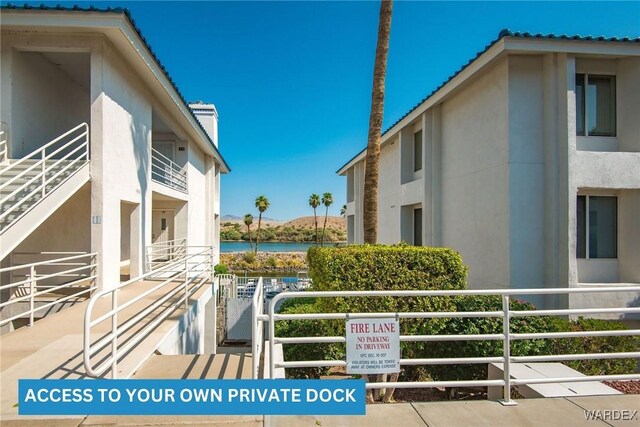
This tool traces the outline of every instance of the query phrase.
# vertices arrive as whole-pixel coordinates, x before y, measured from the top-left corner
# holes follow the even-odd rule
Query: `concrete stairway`
[[[34,326],[22,328],[11,333],[0,336],[0,381],[2,388],[0,395],[0,416],[1,420],[19,419],[16,406],[18,378],[65,378],[70,379],[87,377],[83,363],[83,318],[87,303],[86,301],[35,322]],[[139,371],[143,378],[146,372],[166,371],[165,376],[174,371],[177,379],[181,377],[178,371],[185,372],[195,356],[156,356],[162,343],[173,337],[176,330],[183,331],[187,328],[186,322],[192,318],[188,315],[199,300],[211,297],[211,286],[203,285],[190,299],[187,310],[182,304],[166,319],[147,335],[143,341],[120,359],[118,366],[118,378],[128,378]],[[140,312],[144,307],[159,298],[160,290],[150,294],[122,312],[119,320],[123,322]],[[119,297],[124,301],[129,300],[135,295],[146,291],[158,283],[152,282],[140,282],[137,286],[122,289]],[[157,313],[152,312],[144,318],[122,338],[121,345],[125,345],[133,333],[139,330],[154,319]],[[207,364],[208,355],[200,355],[201,361],[192,371],[196,372],[213,371],[212,367],[223,365],[224,358],[214,364]],[[93,342],[111,330],[107,321],[91,333]],[[96,304],[96,315],[104,314],[110,307],[110,298],[105,298]],[[247,366],[251,370],[251,359],[238,355],[234,357],[234,366]],[[95,355],[92,359],[97,363],[106,356],[106,350]],[[150,357],[155,361],[145,370],[146,363],[151,362]],[[217,375],[227,368],[214,371]],[[175,286],[182,286],[182,282],[176,282]]]
[[[56,165],[47,167],[46,173],[42,174],[41,164],[29,170],[35,164],[36,160],[27,160],[8,169],[8,164],[15,164],[18,160],[9,160],[9,163],[0,169],[0,186],[11,181],[15,176],[20,177],[0,190],[0,214],[9,213],[0,220],[0,236],[3,242],[0,252],[0,260],[4,257],[41,224],[59,207],[86,183],[90,179],[88,162],[82,160],[77,162],[58,160]]]

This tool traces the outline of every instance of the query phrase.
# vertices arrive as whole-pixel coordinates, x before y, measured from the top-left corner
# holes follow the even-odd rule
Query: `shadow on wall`
[[[136,126],[136,124],[132,122],[130,127],[134,144],[132,148],[134,157],[136,162],[137,176],[140,187],[140,203],[139,210],[141,218],[137,219],[140,221],[140,231],[136,245],[141,250],[140,257],[140,261],[142,264],[142,274],[146,271],[145,257],[147,229],[149,225],[146,220],[147,217],[146,212],[151,209],[151,206],[147,206],[147,192],[149,191],[150,167],[151,145],[151,128],[143,125]],[[131,246],[130,251],[135,249]],[[144,141],[144,143],[139,142]]]

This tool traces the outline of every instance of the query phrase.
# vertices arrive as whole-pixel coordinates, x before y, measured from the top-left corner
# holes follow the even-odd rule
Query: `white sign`
[[[346,326],[346,344],[347,374],[371,374],[400,372],[400,355],[399,322],[396,318],[361,318],[359,319],[347,319]]]

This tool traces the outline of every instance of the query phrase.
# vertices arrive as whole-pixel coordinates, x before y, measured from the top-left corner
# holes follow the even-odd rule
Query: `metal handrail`
[[[152,180],[159,183],[182,192],[187,192],[187,175],[185,167],[181,168],[173,161],[154,148],[152,146],[152,163],[151,174]]]
[[[264,330],[264,326],[262,316],[264,313],[264,293],[263,278],[259,277],[257,285],[252,300],[252,378],[257,380],[259,369],[259,356],[262,352]]]
[[[503,403],[511,405],[511,385],[591,381],[640,379],[640,374],[590,376],[571,378],[511,379],[511,363],[583,360],[613,358],[640,358],[640,351],[628,352],[577,354],[562,354],[538,356],[511,356],[511,343],[516,340],[614,336],[631,336],[640,335],[640,329],[631,330],[593,331],[523,334],[509,332],[512,318],[540,315],[578,315],[590,313],[640,313],[640,307],[630,307],[599,309],[588,308],[583,309],[531,310],[510,310],[510,297],[523,295],[604,293],[619,292],[640,292],[640,286],[602,286],[601,287],[571,288],[519,289],[402,291],[350,291],[289,293],[285,292],[274,296],[270,303],[268,315],[254,314],[254,321],[267,321],[269,333],[269,366],[270,378],[274,378],[276,368],[347,366],[346,360],[291,361],[281,362],[275,361],[275,345],[280,344],[345,343],[346,337],[275,337],[275,321],[300,319],[314,319],[397,318],[420,318],[493,317],[502,319],[502,334],[442,335],[399,335],[400,342],[458,341],[467,340],[498,340],[503,342],[503,355],[495,357],[438,358],[434,359],[400,359],[400,365],[463,364],[503,363],[503,378],[499,380],[416,382],[379,382],[366,384],[366,389],[388,388],[468,387],[483,386],[503,386]],[[454,312],[405,312],[282,314],[275,313],[276,304],[283,299],[306,297],[312,298],[395,297],[473,296],[480,295],[500,296],[502,300],[502,311]]]
[[[199,290],[203,284],[213,279],[213,247],[188,247],[198,250],[158,269],[144,274],[111,288],[97,292],[89,300],[84,318],[83,337],[83,361],[87,374],[94,377],[101,377],[107,370],[111,369],[112,378],[117,378],[117,366],[119,359],[133,349],[153,330],[182,304],[187,308],[189,297]],[[160,272],[166,272],[170,274],[165,280],[125,302],[119,301],[118,294],[123,288],[137,284],[155,275]],[[117,314],[167,285],[174,286],[161,294],[156,300],[137,312],[134,316],[119,325]],[[164,305],[168,303],[159,314],[155,314],[150,322],[138,331],[133,331],[128,337],[125,344],[121,345],[120,340],[132,327],[139,324],[140,320]],[[111,318],[111,330],[95,342],[91,342],[91,329],[95,326]],[[94,306],[101,298],[111,295],[111,310],[92,320]],[[110,343],[111,347],[109,354],[94,366],[90,358],[106,348]],[[176,287],[178,279],[183,282]],[[180,295],[173,302],[169,300]]]
[[[60,303],[90,292],[96,289],[96,275],[95,270],[97,266],[96,253],[73,253],[76,255],[8,267],[0,269],[0,274],[11,273],[21,270],[28,270],[27,279],[4,285],[0,285],[0,291],[16,288],[16,290],[23,289],[27,286],[28,294],[22,296],[12,297],[0,304],[0,309],[25,301],[29,300],[29,309],[5,319],[0,320],[0,326],[3,326],[14,320],[29,316],[29,326],[33,326],[35,313]],[[35,307],[36,297],[47,295],[63,289],[71,289],[76,287],[80,288],[76,292],[56,299],[46,304]],[[78,277],[78,279],[58,285],[43,285],[38,283],[45,280],[66,277]],[[43,275],[36,272],[38,268],[50,266],[58,267],[72,265],[72,268]],[[67,263],[62,261],[81,260],[88,259],[84,262]],[[39,253],[36,255],[49,255],[52,253]],[[76,286],[80,284],[86,284],[88,280],[88,286]],[[84,275],[81,271],[87,271]],[[77,273],[72,275],[68,273]]]
[[[15,189],[1,199],[0,204],[4,208],[0,215],[0,220],[4,219],[26,202],[32,200],[39,201],[59,187],[63,182],[56,183],[52,188],[46,187],[79,162],[83,165],[89,162],[89,128],[86,123],[82,123],[24,157],[2,169],[0,173],[4,174],[31,159],[35,162],[22,171],[6,181],[0,184],[0,190],[7,188],[15,182],[24,182]],[[19,200],[8,204],[8,200],[27,190],[28,194],[21,196]],[[28,209],[3,227],[7,228],[21,218],[30,209]],[[59,142],[71,134],[71,139],[58,146]],[[58,159],[53,158],[60,153],[64,153],[62,157]],[[35,188],[30,188],[33,184],[37,184]],[[74,134],[81,129],[80,134]],[[37,171],[34,175],[31,171]]]
[[[5,122],[0,122],[0,164],[8,159],[9,137],[9,133],[8,124]]]
[[[147,246],[146,249],[146,258],[147,270],[151,271],[152,270],[157,269],[157,266],[161,266],[166,264],[185,255],[187,252],[187,241],[186,237],[181,239],[177,239],[155,243]]]

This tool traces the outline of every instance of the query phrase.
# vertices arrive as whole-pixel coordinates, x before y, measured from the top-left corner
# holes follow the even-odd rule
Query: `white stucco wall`
[[[8,49],[2,53],[4,62],[6,55],[11,55],[11,73],[3,78],[11,79],[11,114],[10,129],[12,137],[12,156],[21,157],[33,151],[81,123],[89,121],[89,88],[82,87],[67,74],[38,52],[26,52]],[[76,53],[72,55],[84,55],[86,61],[88,53]],[[88,68],[82,72],[90,72]]]
[[[508,94],[509,146],[509,248],[510,288],[536,288],[545,286],[544,213],[547,196],[544,190],[545,177],[544,156],[544,111],[542,57],[537,55],[512,55],[508,57],[509,67],[509,90]]]
[[[90,205],[91,201],[90,184],[86,185],[73,195],[27,238],[21,244],[17,246],[14,252],[90,252],[91,247],[90,232]]]
[[[401,241],[400,230],[401,200],[400,183],[400,167],[401,163],[400,154],[400,145],[396,139],[393,143],[384,144],[381,148],[379,166],[378,207],[378,242],[385,244],[395,244]]]
[[[204,228],[207,221],[206,191],[207,189],[205,173],[206,173],[204,153],[194,144],[190,142],[188,150],[188,162],[187,166],[188,186],[188,233],[187,237],[190,246],[205,246],[210,244],[209,240],[204,232]],[[213,217],[208,220],[212,221]]]
[[[151,243],[151,191],[149,187],[150,171],[150,155],[152,116],[151,97],[141,80],[127,66],[120,56],[105,42],[100,49],[92,52],[92,92],[91,140],[92,152],[91,168],[92,174],[92,216],[100,218],[99,224],[92,224],[92,250],[99,252],[99,286],[112,287],[119,282],[120,248],[120,206],[122,201],[139,205],[138,215],[130,221],[130,230],[137,237],[131,246],[132,257],[137,261],[131,265],[132,276],[142,272],[143,252],[146,245]]]
[[[640,98],[640,57],[629,57],[617,60],[617,93],[618,103],[617,116],[618,130],[617,134],[618,138],[620,151],[635,152],[640,152],[640,124],[638,108],[638,101]]]
[[[508,287],[510,275],[509,260],[509,204],[508,91],[508,62],[504,60],[442,104],[441,112],[441,152],[442,178],[441,213],[441,244],[458,251],[469,268],[469,282],[471,287]]]
[[[353,223],[347,222],[348,243],[354,243],[358,244],[364,242],[363,217],[364,180],[365,164],[364,160],[362,160],[349,169],[349,172],[353,177],[352,181],[353,201],[347,203],[347,216],[353,216]]]
[[[620,190],[618,202],[619,228],[622,232],[619,235],[619,248],[618,252],[619,258],[619,273],[620,281],[624,283],[640,283],[640,189],[634,190]]]

